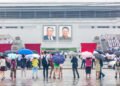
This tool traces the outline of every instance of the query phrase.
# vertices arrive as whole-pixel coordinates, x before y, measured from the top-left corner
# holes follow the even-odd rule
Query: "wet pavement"
[[[39,78],[34,80],[32,79],[32,75],[30,74],[32,74],[31,70],[28,70],[27,72],[27,76],[25,77],[21,77],[21,71],[19,70],[17,70],[17,77],[16,81],[11,81],[11,80],[9,76],[10,71],[7,71],[6,73],[6,77],[4,81],[0,81],[0,86],[120,86],[120,78],[116,79],[114,77],[115,75],[115,71],[111,69],[104,69],[103,72],[107,75],[103,78],[105,79],[100,80],[96,80],[95,74],[95,70],[92,70],[92,74],[90,79],[86,79],[85,73],[86,72],[82,69],[83,70],[79,69],[80,79],[75,79],[74,81],[72,74],[72,70],[70,69],[64,69],[63,72],[63,79],[48,79],[48,81],[43,80],[42,71],[43,70],[39,70]]]

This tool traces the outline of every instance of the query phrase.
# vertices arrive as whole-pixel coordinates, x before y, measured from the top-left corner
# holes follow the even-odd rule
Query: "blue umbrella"
[[[17,53],[20,54],[26,55],[31,54],[33,54],[33,51],[29,49],[20,49],[20,51],[19,49]]]
[[[62,55],[59,54],[61,53],[56,53],[52,58],[54,63],[59,64],[63,64],[65,60],[64,56]]]

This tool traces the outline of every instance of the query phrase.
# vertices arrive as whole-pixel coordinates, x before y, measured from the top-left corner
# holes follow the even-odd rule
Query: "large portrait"
[[[52,41],[55,41],[56,39],[56,26],[43,26],[43,40],[50,41],[48,40]]]
[[[59,26],[59,40],[67,41],[71,41],[72,39],[72,26],[68,25],[70,26]]]

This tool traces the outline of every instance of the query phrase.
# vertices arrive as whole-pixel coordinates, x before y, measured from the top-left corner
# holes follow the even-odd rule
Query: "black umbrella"
[[[120,56],[120,51],[116,51],[114,54],[117,56]]]
[[[6,56],[11,53],[15,53],[17,52],[10,50],[8,50],[4,52],[3,55]]]
[[[98,53],[96,53],[94,54],[95,58],[102,60],[106,59],[105,58],[104,56]]]
[[[104,54],[104,52],[100,50],[94,50],[100,54]]]

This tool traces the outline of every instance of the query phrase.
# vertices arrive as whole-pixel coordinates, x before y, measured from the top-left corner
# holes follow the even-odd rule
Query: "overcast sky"
[[[52,2],[50,3],[55,2],[120,2],[120,0],[0,0],[0,3],[34,3],[38,2],[42,3],[40,2],[44,3],[43,2],[45,3]]]

